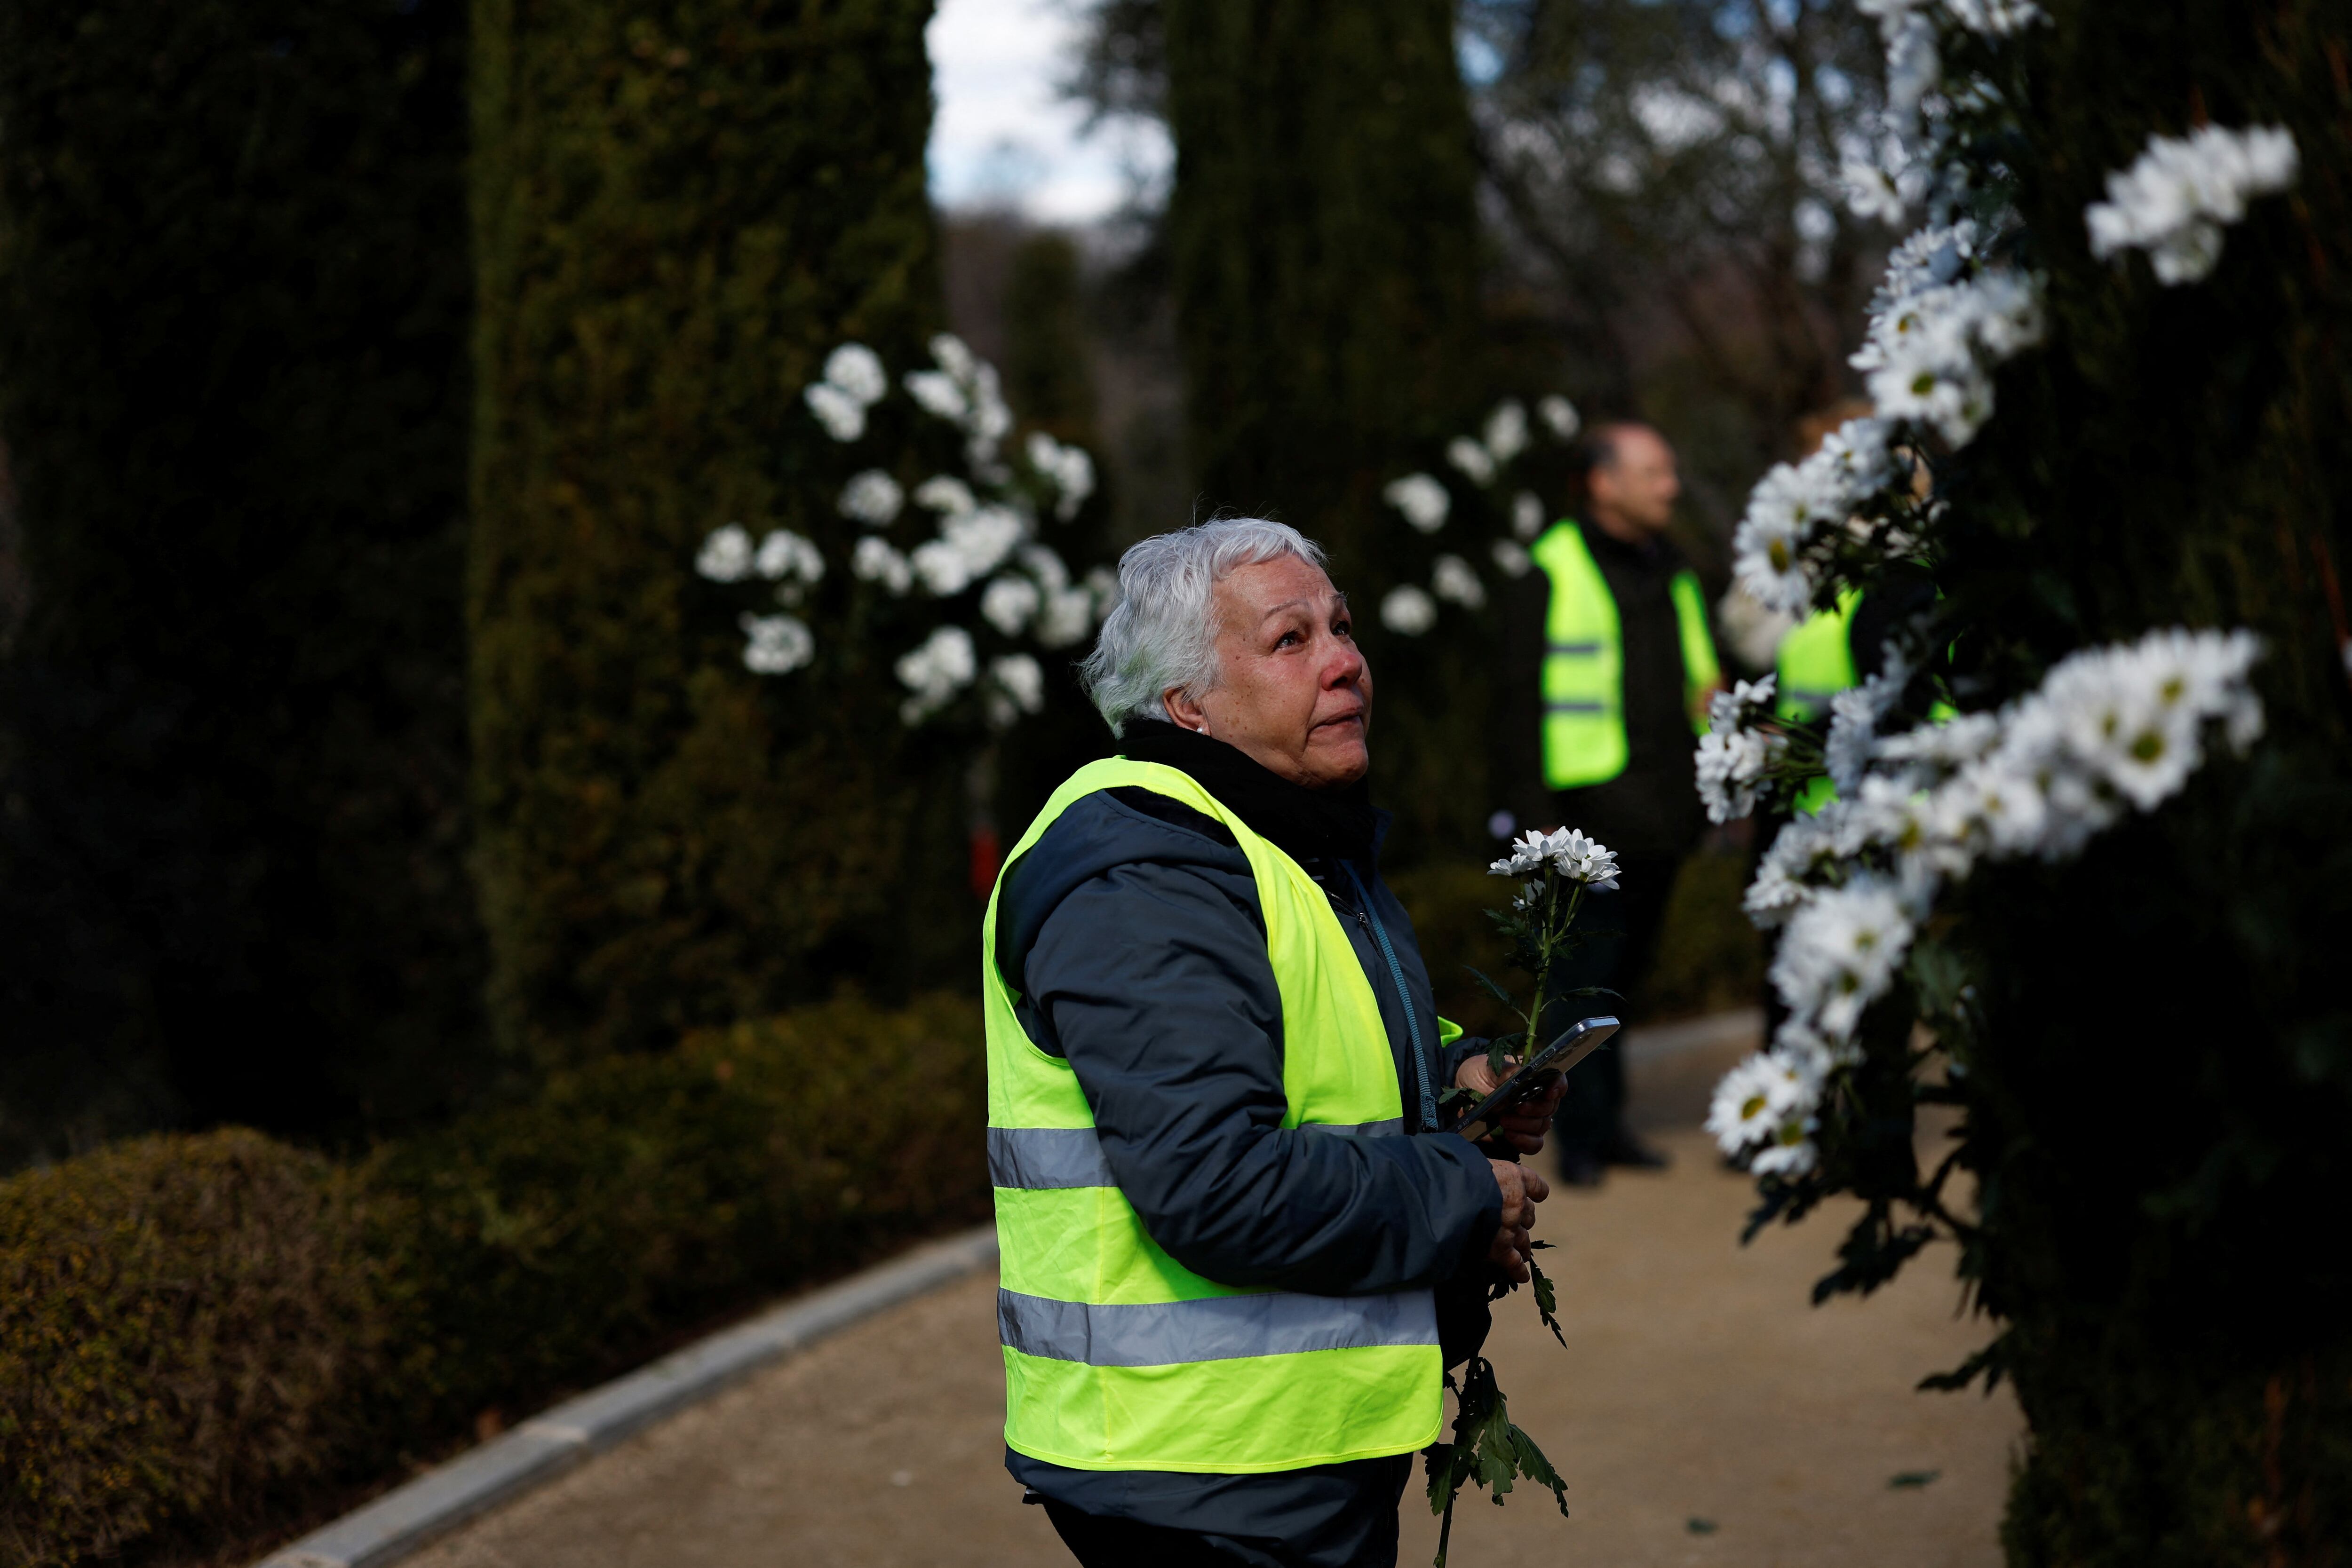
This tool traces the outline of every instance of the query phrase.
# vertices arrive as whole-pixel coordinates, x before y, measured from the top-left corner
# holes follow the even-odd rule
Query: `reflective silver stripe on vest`
[[[1005,1347],[1035,1357],[1104,1366],[1139,1367],[1195,1364],[1227,1359],[1363,1347],[1434,1345],[1438,1343],[1433,1295],[1426,1289],[1351,1299],[1277,1292],[1157,1303],[1105,1305],[1055,1300],[999,1289],[1000,1340]]]
[[[1549,653],[1568,656],[1598,656],[1603,650],[1603,644],[1600,640],[1571,643],[1550,643],[1547,644]]]
[[[1116,1186],[1094,1128],[991,1128],[987,1132],[988,1161],[992,1187],[1036,1190]],[[1318,1126],[1318,1130],[1342,1135],[1365,1136],[1402,1134],[1402,1117],[1359,1124]]]
[[[987,1134],[988,1159],[992,1186],[1028,1189],[1050,1189],[1112,1186],[1116,1185],[1101,1150],[1095,1128],[991,1128]]]
[[[1601,701],[1554,700],[1545,705],[1548,712],[1559,714],[1601,714],[1607,712],[1607,705]]]

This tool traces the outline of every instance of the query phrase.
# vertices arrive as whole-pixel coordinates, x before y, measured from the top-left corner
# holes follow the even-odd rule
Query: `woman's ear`
[[[1180,728],[1206,735],[1208,731],[1208,721],[1204,709],[1197,699],[1180,687],[1171,687],[1162,693],[1163,707],[1171,721]]]

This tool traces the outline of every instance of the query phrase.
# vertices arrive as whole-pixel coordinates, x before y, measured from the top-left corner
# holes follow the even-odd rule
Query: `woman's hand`
[[[1502,1196],[1501,1223],[1489,1248],[1488,1260],[1504,1269],[1516,1282],[1524,1283],[1530,1280],[1532,1250],[1531,1232],[1534,1207],[1549,1195],[1549,1186],[1539,1175],[1515,1163],[1489,1159],[1492,1172]]]
[[[1499,1135],[1504,1143],[1524,1156],[1540,1153],[1553,1116],[1565,1091],[1565,1076],[1556,1078],[1549,1089],[1515,1108],[1501,1119]],[[1484,1055],[1474,1055],[1456,1071],[1455,1085],[1482,1097],[1493,1092],[1499,1082]],[[1517,1059],[1507,1059],[1515,1067]]]

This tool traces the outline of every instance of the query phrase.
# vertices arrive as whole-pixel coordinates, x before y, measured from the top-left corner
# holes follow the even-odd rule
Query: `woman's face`
[[[1172,688],[1162,696],[1173,722],[1234,746],[1274,772],[1310,789],[1353,784],[1369,771],[1367,738],[1372,685],[1367,664],[1354,643],[1348,604],[1319,567],[1288,556],[1237,569],[1216,585],[1212,599],[1220,678],[1197,702]]]

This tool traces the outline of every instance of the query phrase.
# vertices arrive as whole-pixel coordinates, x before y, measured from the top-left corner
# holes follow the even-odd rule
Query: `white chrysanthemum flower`
[[[842,514],[867,527],[885,528],[899,515],[906,498],[902,488],[891,476],[878,469],[868,469],[855,476],[847,482],[836,503]]]
[[[896,661],[895,672],[901,684],[914,695],[901,707],[902,718],[910,725],[919,723],[946,705],[957,692],[971,684],[978,672],[977,653],[969,632],[955,625],[939,626],[922,644]]]
[[[2299,175],[2299,153],[2291,131],[2274,126],[2237,131],[2209,124],[2182,140],[2155,134],[2131,168],[2106,176],[2107,201],[2087,206],[2084,215],[2094,256],[2105,258],[2129,247],[2147,250],[2158,279],[2168,286],[2199,280],[2210,274],[2222,251],[2222,225],[2241,221],[2249,197],[2286,190]]]
[[[1878,760],[1903,769],[1921,769],[1936,777],[1966,766],[1990,754],[2002,738],[2001,719],[1990,713],[1958,715],[1940,722],[1922,725],[1906,732],[1883,737],[1878,744]]]
[[[1900,468],[1889,443],[1890,428],[1886,421],[1873,416],[1850,420],[1825,437],[1820,449],[1805,462],[1819,471],[1823,490],[1835,490],[1847,497],[1849,505],[1909,476]]]
[[[788,580],[811,586],[822,580],[826,568],[822,555],[814,542],[792,530],[774,529],[761,540],[752,564],[760,576],[772,581]]]
[[[1381,600],[1379,616],[1385,628],[1402,635],[1418,637],[1434,627],[1438,613],[1436,602],[1427,591],[1416,586],[1408,584],[1395,587]]]
[[[832,439],[840,443],[853,442],[864,434],[866,421],[865,405],[829,381],[820,381],[810,385],[803,392],[803,401]]]
[[[1976,220],[1964,218],[1949,225],[1926,226],[1908,236],[1889,254],[1885,272],[1873,300],[1873,315],[1882,314],[1895,302],[1953,281],[1977,256],[1981,234]]]
[[[1771,982],[1791,1013],[1834,1040],[1850,1038],[1865,1008],[1886,990],[1909,944],[1915,928],[1895,887],[1882,878],[1865,875],[1813,895],[1790,920],[1770,971]]]
[[[1821,891],[1812,883],[1837,857],[1836,842],[1820,816],[1796,816],[1783,825],[1769,847],[1743,900],[1743,907],[1756,925],[1768,927],[1780,925]]]
[[[1055,508],[1056,517],[1066,522],[1073,518],[1096,488],[1097,479],[1093,460],[1085,448],[1059,443],[1044,432],[1033,432],[1026,442],[1026,454],[1033,467],[1054,486],[1058,496]]]
[[[1022,715],[1038,713],[1045,705],[1045,676],[1036,659],[1027,653],[1013,653],[997,657],[989,664],[987,705],[989,721],[995,727],[1003,729]]]
[[[1711,821],[1720,823],[1748,816],[1754,811],[1761,781],[1786,747],[1785,737],[1755,730],[1711,731],[1698,740],[1696,761],[1698,791]]]
[[[1927,19],[1914,13],[1898,18],[1882,18],[1882,29],[1886,40],[1886,96],[1889,111],[1898,124],[1915,123],[1922,103],[1942,82],[1942,62],[1935,27]]]
[[[952,514],[970,512],[977,507],[978,501],[969,485],[956,476],[941,475],[925,480],[913,493],[913,501],[928,509]]]
[[[1874,163],[1850,159],[1840,169],[1840,182],[1849,212],[1860,219],[1881,222],[1890,226],[1901,223],[1908,206],[1895,178]]]
[[[1990,379],[1964,348],[1955,350],[1946,340],[1921,336],[1907,339],[1891,350],[1880,366],[1869,373],[1865,385],[1874,407],[1882,416],[1912,420],[1933,427],[1956,447],[1969,442],[1992,413],[1992,390]]]
[[[1492,484],[1497,471],[1495,460],[1478,442],[1465,436],[1454,438],[1446,446],[1446,456],[1449,463],[1475,483],[1482,486]]]
[[[695,565],[698,574],[709,580],[722,582],[737,582],[751,574],[753,562],[753,548],[750,535],[740,524],[730,523],[709,535],[698,554]]]
[[[742,656],[745,666],[758,674],[785,674],[808,664],[814,658],[814,642],[813,632],[802,620],[789,614],[754,615],[746,612],[738,621],[747,638]]]
[[[1780,1096],[1785,1082],[1785,1069],[1759,1051],[1746,1058],[1718,1081],[1704,1126],[1724,1154],[1734,1156],[1777,1135],[1783,1117]]]
[[[822,379],[863,407],[879,402],[887,392],[887,377],[880,359],[871,349],[860,343],[849,342],[835,348],[826,360]]]
[[[916,548],[909,559],[916,574],[929,592],[940,597],[954,595],[993,570],[1025,538],[1027,528],[1018,513],[1002,506],[985,506],[965,514],[950,514],[942,518],[940,537]]]
[[[1013,423],[1012,413],[1002,394],[998,373],[992,365],[979,362],[970,381],[970,410],[963,423],[971,439],[966,449],[975,465],[992,462],[998,442],[1011,430]]]
[[[1815,517],[1798,486],[1796,470],[1785,464],[1775,466],[1757,486],[1734,538],[1734,570],[1740,587],[1764,608],[1800,615],[1810,607],[1815,585],[1801,552],[1815,532]]]
[[[1525,406],[1516,399],[1507,399],[1494,409],[1486,423],[1482,435],[1485,449],[1496,464],[1507,464],[1525,450],[1529,443],[1528,419]]]
[[[1434,532],[1444,524],[1450,513],[1451,498],[1442,483],[1425,473],[1415,473],[1389,483],[1382,490],[1382,498],[1399,510],[1412,527],[1425,534]]]
[[[1445,554],[1436,558],[1433,564],[1431,588],[1436,596],[1473,610],[1482,609],[1486,601],[1486,590],[1474,569],[1459,556]]]
[[[1531,542],[1544,531],[1547,517],[1547,510],[1540,497],[1531,491],[1520,491],[1515,497],[1512,504],[1511,523],[1514,538],[1523,542]]]
[[[1836,788],[1843,792],[1853,792],[1875,754],[1878,725],[1898,698],[1909,678],[1907,664],[1890,643],[1884,653],[1882,672],[1859,685],[1836,693],[1832,699],[1832,722],[1824,747],[1825,768]]]
[[[1526,548],[1514,539],[1497,539],[1490,545],[1489,558],[1506,576],[1516,580],[1525,576],[1533,567],[1533,559]]]
[[[1577,830],[1564,828],[1545,837],[1545,857],[1562,878],[1603,891],[1617,890],[1619,869],[1614,853]]]
[[[853,552],[851,569],[853,575],[861,580],[878,583],[895,597],[903,596],[911,587],[913,577],[912,570],[906,557],[885,539],[876,535],[866,535],[859,538]]]
[[[1748,1162],[1748,1173],[1759,1177],[1775,1176],[1792,1180],[1809,1174],[1818,1165],[1819,1150],[1801,1124],[1793,1124],[1781,1129],[1774,1140],[1759,1150]]]
[[[934,336],[928,344],[935,362],[948,374],[961,382],[973,379],[982,362],[966,343],[956,335],[943,332]]]
[[[1543,397],[1537,405],[1538,416],[1558,439],[1564,441],[1572,440],[1581,428],[1580,415],[1567,397],[1555,393]]]
[[[1510,842],[1506,856],[1490,863],[1489,874],[1521,876],[1542,866],[1549,857],[1548,836],[1539,830],[1529,829]],[[1530,898],[1539,895],[1540,884],[1531,884]]]
[[[982,616],[1005,636],[1016,636],[1041,607],[1043,595],[1037,585],[1024,576],[1001,576],[992,580],[982,592],[980,606]]]
[[[1729,690],[1719,690],[1709,699],[1709,728],[1716,733],[1727,734],[1742,728],[1751,716],[1770,712],[1776,703],[1777,674],[1768,674],[1755,681],[1738,679]]]
[[[921,371],[908,373],[904,379],[905,387],[921,408],[941,419],[961,423],[971,412],[971,402],[963,386],[951,375],[942,371]]]
[[[1022,546],[1017,553],[1021,565],[1043,589],[1051,591],[1066,588],[1071,580],[1066,565],[1051,548],[1040,543],[1032,542]]]
[[[2030,852],[2043,840],[2048,810],[2041,789],[2031,775],[1995,758],[1971,762],[1935,791],[1929,808],[1940,832],[1953,841],[2004,858]]]
[[[1067,587],[1048,591],[1035,629],[1036,639],[1045,646],[1055,649],[1071,646],[1085,639],[1092,631],[1097,620],[1095,597],[1086,587]]]

